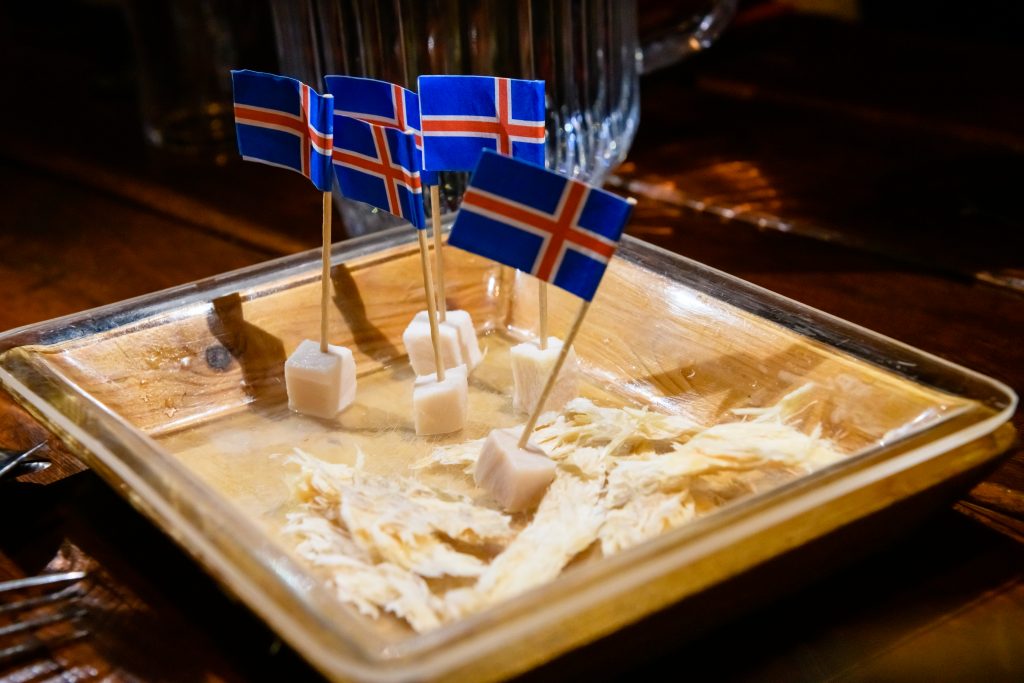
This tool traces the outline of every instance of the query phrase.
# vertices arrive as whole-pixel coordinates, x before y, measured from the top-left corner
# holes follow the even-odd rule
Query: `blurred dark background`
[[[992,376],[1024,394],[1024,223],[1020,209],[1024,164],[1024,2],[988,0],[944,4],[923,0],[766,0],[741,2],[733,22],[710,48],[642,78],[640,133],[608,186],[640,198],[630,229],[634,235]],[[57,0],[0,4],[0,56],[4,57],[7,105],[0,110],[0,292],[0,331],[87,309],[319,245],[320,197],[301,176],[238,159],[230,113],[227,68],[276,69],[278,52],[268,0]],[[595,679],[663,677],[665,669],[717,680],[1021,680],[1021,616],[1024,604],[1024,460],[1019,446],[985,480],[910,534],[875,554],[690,642],[673,638],[671,615],[657,617],[536,671],[535,680],[561,680],[576,666]],[[86,550],[145,618],[146,627],[116,631],[112,648],[57,653],[33,680],[80,680],[86,671],[115,680],[301,680],[314,675],[244,608],[223,596],[202,571],[5,396],[0,394],[0,447],[48,442],[54,467],[0,497],[3,509],[27,523],[0,525],[0,580],[41,570],[64,538]],[[663,33],[667,0],[640,0],[642,38]]]
[[[735,19],[712,48],[642,79],[642,125],[631,155],[611,185],[696,212],[709,212],[739,229],[778,229],[845,244],[1008,287],[1023,286],[1018,183],[1024,175],[1024,46],[1024,4],[991,0],[938,4],[921,0],[742,1]],[[153,204],[269,255],[317,243],[316,196],[303,190],[300,178],[239,162],[234,145],[226,68],[276,69],[277,55],[270,3],[238,0],[60,0],[47,3],[5,3],[0,10],[0,40],[6,58],[10,105],[2,111],[0,160],[52,174],[57,183],[85,183],[148,206]],[[642,39],[658,33],[668,2],[640,1]],[[232,220],[217,220],[173,206],[168,190],[203,207],[231,214]],[[224,64],[219,80],[202,64]]]

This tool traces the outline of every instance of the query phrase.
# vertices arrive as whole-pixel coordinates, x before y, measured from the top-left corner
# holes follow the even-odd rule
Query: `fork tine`
[[[57,623],[72,621],[85,615],[86,609],[79,609],[69,613],[62,613],[48,614],[24,621],[20,621],[6,626],[0,627],[0,638],[32,630]]]
[[[44,574],[2,582],[0,582],[0,594],[7,592],[21,590],[32,587],[72,582],[76,582],[86,577],[86,572],[82,571],[73,571],[71,572]]]
[[[67,572],[44,574],[0,583],[0,596],[11,594],[11,601],[0,603],[0,616],[19,614],[13,619],[21,619],[0,625],[0,673],[16,661],[36,661],[57,649],[88,636],[90,631],[86,623],[91,611],[82,603],[88,596],[91,584],[85,571]]]
[[[40,606],[53,604],[83,596],[84,592],[79,584],[75,583],[52,593],[24,599],[19,601],[5,604],[0,604],[0,615],[33,609]]]
[[[70,643],[88,636],[89,632],[82,628],[71,633],[46,640],[32,639],[0,650],[0,669],[17,661],[51,652]]]
[[[25,460],[35,452],[44,446],[45,442],[40,443],[29,449],[19,454],[15,451],[10,451],[6,449],[2,449],[2,455],[7,456],[0,461],[0,478],[1,478]]]

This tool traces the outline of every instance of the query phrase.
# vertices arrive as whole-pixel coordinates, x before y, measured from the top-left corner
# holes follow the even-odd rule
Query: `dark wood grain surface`
[[[767,22],[742,23],[713,51],[691,63],[644,79],[641,134],[614,184],[640,197],[632,234],[984,373],[1024,392],[1024,295],[1012,288],[1014,274],[1024,267],[1021,219],[1009,185],[1024,165],[1020,116],[1024,95],[993,82],[988,70],[1009,48],[980,53],[915,36],[912,50],[891,35],[817,20],[787,17]],[[7,329],[153,291],[318,244],[318,197],[297,176],[249,164],[205,165],[150,155],[139,142],[137,113],[120,62],[66,23],[53,26],[57,55],[44,49],[22,13],[0,19],[4,49],[40,67],[11,73],[25,87],[57,78],[58,68],[73,63],[68,97],[79,102],[91,135],[46,136],[64,120],[53,108],[6,110],[0,132],[0,292],[0,329]],[[528,675],[537,680],[700,677],[727,680],[1021,680],[1024,665],[1024,456],[1018,445],[982,482],[953,496],[914,530],[771,602],[697,634],[674,621],[671,610]],[[52,468],[0,486],[0,579],[71,567],[89,568],[94,635],[0,671],[12,680],[307,680],[318,676],[245,609],[227,596],[166,538],[81,465],[6,396],[0,396],[0,447],[23,447],[45,440]],[[959,87],[954,98],[939,96],[920,75]],[[922,66],[923,54],[936,54],[945,74]],[[861,50],[860,68],[848,63],[851,49]]]

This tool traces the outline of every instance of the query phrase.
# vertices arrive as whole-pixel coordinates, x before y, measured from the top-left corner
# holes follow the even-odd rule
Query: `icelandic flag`
[[[539,81],[480,76],[420,76],[418,82],[425,168],[432,171],[447,170],[473,170],[479,158],[481,150],[486,149],[541,165],[545,158],[545,115],[544,82]]]
[[[414,134],[417,149],[422,153],[419,99],[416,93],[392,83],[373,79],[329,74],[325,79],[327,89],[334,97],[334,115],[351,117],[374,124]],[[438,184],[436,173],[421,173],[421,179],[424,185]]]
[[[333,156],[334,168],[342,193],[347,198],[368,203],[407,220],[419,229],[424,229],[426,225],[417,151],[413,135],[394,128],[377,125],[346,116],[340,116],[335,119]]]
[[[331,191],[333,181],[331,166],[333,139],[333,99],[331,95],[319,95],[308,86],[294,79],[266,73],[244,70],[232,70],[232,74],[237,141],[240,153],[244,159],[294,170],[309,178],[320,191]]]
[[[499,155],[488,150],[481,154],[451,231],[448,243],[531,274],[588,301],[592,299],[632,211],[632,203],[610,193],[535,165]]]

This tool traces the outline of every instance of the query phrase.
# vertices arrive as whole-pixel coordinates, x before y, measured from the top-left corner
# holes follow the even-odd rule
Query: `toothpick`
[[[434,352],[436,372],[436,377],[438,382],[444,381],[445,375],[442,358],[438,325],[435,294],[428,259],[428,245],[425,230],[417,230],[419,241],[421,264],[423,275],[431,338]]]
[[[432,185],[431,190],[432,228],[434,240],[437,283],[437,304],[439,319],[442,323],[446,321],[446,300],[443,253],[443,241],[441,228],[440,207],[440,196],[439,185]]]
[[[580,307],[575,320],[565,340],[554,365],[547,379],[545,386],[519,439],[518,448],[522,449],[526,448],[529,439],[543,410],[544,405],[553,388],[558,375],[568,355],[574,340],[578,333],[590,305],[590,301],[583,301]]]
[[[330,262],[332,210],[331,191],[323,192],[322,209],[322,276],[320,353],[328,353],[328,314],[330,295]]]

